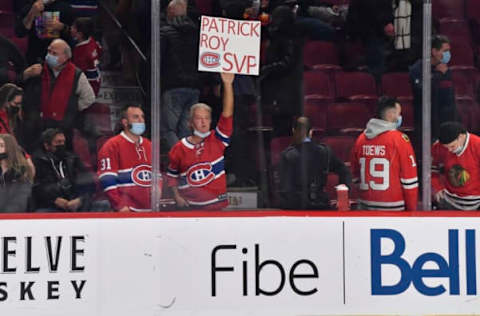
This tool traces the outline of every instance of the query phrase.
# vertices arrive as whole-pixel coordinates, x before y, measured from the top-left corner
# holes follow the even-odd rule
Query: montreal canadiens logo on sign
[[[188,169],[186,176],[188,184],[193,187],[198,187],[203,186],[207,184],[212,181],[215,177],[215,175],[212,171],[212,167],[210,163],[200,163],[195,165]]]
[[[210,68],[214,68],[220,66],[220,55],[216,53],[210,52],[206,52],[201,55],[200,60],[201,64],[205,67]]]
[[[133,182],[138,185],[144,187],[149,187],[151,186],[152,174],[152,169],[150,165],[141,165],[134,168],[131,175]]]

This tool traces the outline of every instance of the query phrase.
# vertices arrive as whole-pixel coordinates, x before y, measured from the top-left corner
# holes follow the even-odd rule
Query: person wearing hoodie
[[[199,74],[197,70],[199,31],[198,27],[187,15],[187,2],[184,0],[172,0],[167,7],[167,24],[161,27],[161,55],[162,65],[161,69],[162,85],[162,133],[166,139],[168,148],[173,147],[180,139],[189,135],[188,118],[190,107],[194,104],[198,103],[200,93],[199,88]]]
[[[366,130],[358,137],[352,151],[351,166],[354,183],[359,183],[359,209],[368,210],[415,211],[417,207],[418,195],[418,185],[417,168],[414,151],[408,136],[397,130],[401,125],[402,120],[401,111],[401,106],[395,98],[383,96],[378,101],[376,118],[372,118],[367,124]]]

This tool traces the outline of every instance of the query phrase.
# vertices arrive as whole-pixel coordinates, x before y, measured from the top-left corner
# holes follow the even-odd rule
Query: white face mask
[[[463,146],[459,146],[451,153],[458,154],[456,155],[460,154],[463,149]]]
[[[211,133],[211,131],[205,132],[201,132],[195,129],[194,129],[193,133],[194,135],[199,137],[204,138],[208,137]]]
[[[401,116],[402,115],[398,116],[396,123],[396,127],[397,129],[401,127],[403,121],[403,117]]]

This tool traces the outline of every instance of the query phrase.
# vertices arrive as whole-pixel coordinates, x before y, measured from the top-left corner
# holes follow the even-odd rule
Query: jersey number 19
[[[372,158],[369,162],[368,167],[368,171],[371,177],[378,179],[378,181],[370,180],[367,184],[366,179],[366,158],[363,157],[359,159],[360,167],[360,190],[367,190],[371,189],[374,190],[383,191],[388,190],[390,182],[389,176],[390,164],[389,160],[382,158]]]

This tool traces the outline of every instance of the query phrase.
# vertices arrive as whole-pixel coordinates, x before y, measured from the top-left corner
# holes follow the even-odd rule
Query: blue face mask
[[[54,68],[59,66],[58,60],[58,56],[54,56],[50,54],[47,54],[45,58],[45,60],[47,64],[50,68]]]
[[[400,115],[397,119],[396,123],[396,127],[397,129],[401,127],[403,121],[403,117]]]
[[[450,51],[445,51],[442,56],[441,63],[446,64],[450,63],[451,55]]]
[[[211,132],[212,131],[204,132],[204,133],[199,131],[195,129],[194,130],[193,134],[196,136],[203,138],[205,138],[209,136]]]
[[[142,123],[139,122],[135,123],[131,123],[131,126],[130,131],[134,134],[138,136],[141,136],[145,131],[145,123]]]

